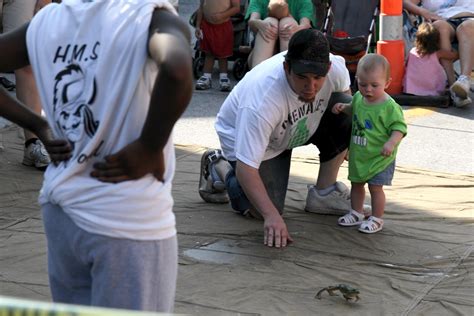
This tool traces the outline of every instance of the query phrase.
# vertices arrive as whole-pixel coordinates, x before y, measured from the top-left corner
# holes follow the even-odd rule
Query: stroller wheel
[[[198,57],[194,59],[193,60],[193,73],[195,78],[198,79],[203,75],[204,59],[204,57]]]
[[[244,77],[246,73],[249,69],[248,68],[247,62],[245,59],[241,58],[237,58],[234,62],[233,68],[232,69],[233,75],[236,80],[240,80]]]

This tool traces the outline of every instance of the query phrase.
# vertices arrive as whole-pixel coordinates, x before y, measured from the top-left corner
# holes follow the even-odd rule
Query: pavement
[[[23,142],[21,129],[0,118],[0,196],[8,191],[10,195],[0,208],[0,295],[12,296],[46,301],[50,300],[46,268],[46,248],[38,205],[27,201],[35,200],[42,178],[42,173],[21,165]],[[465,175],[471,177],[474,173],[474,104],[465,108],[445,108],[402,106],[408,123],[408,136],[402,141],[397,158],[397,165],[407,169],[414,169],[456,175]],[[174,134],[175,143],[184,146],[218,147],[219,143],[213,127],[216,114],[228,93],[212,90],[195,92],[188,108],[175,127]],[[180,14],[185,21],[197,6],[198,0],[180,0]],[[315,157],[318,151],[313,147],[308,146],[295,149],[295,155],[302,157]],[[13,170],[17,176],[14,181],[3,176],[2,170]],[[215,73],[215,81],[217,87],[217,73]],[[13,80],[12,75],[6,75]],[[182,306],[181,311],[187,310]],[[232,79],[233,84],[237,83]]]

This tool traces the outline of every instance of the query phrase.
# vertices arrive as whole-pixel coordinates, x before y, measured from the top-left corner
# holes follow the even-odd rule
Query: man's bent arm
[[[188,28],[178,17],[164,10],[157,10],[154,14],[150,27],[149,53],[152,58],[159,66],[159,72],[152,93],[148,115],[143,128],[140,138],[150,149],[159,150],[163,148],[167,141],[174,125],[177,120],[186,108],[191,98],[193,89],[192,72],[192,57],[190,47],[190,36]]]

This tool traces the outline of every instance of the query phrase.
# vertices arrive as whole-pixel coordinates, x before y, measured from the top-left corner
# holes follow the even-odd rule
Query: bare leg
[[[461,68],[461,75],[465,75],[469,77],[474,66],[474,20],[467,20],[460,25],[457,29],[456,34],[458,39],[459,45],[459,52]]]
[[[290,29],[298,26],[298,24],[294,19],[293,17],[288,17],[281,19],[279,22],[279,31],[286,28],[290,28]],[[279,35],[279,40],[280,52],[288,49],[288,45],[290,38],[286,38]]]
[[[324,189],[329,187],[336,183],[339,169],[344,160],[347,150],[345,150],[337,155],[332,159],[328,161],[321,163],[317,180],[316,185],[316,189]]]
[[[249,67],[252,68],[259,64],[261,62],[273,56],[277,39],[269,40],[264,39],[262,35],[258,32],[255,38],[255,45],[249,58]],[[274,25],[278,25],[278,21],[273,18],[268,18],[266,19],[271,19]]]
[[[214,61],[215,59],[213,55],[209,53],[206,53],[205,58],[203,69],[203,72],[206,73],[211,73],[212,75],[214,65]]]
[[[36,113],[40,115],[42,109],[38,92],[31,67],[28,66],[15,71],[16,83],[16,95],[18,99],[30,109]],[[37,137],[33,133],[25,129],[24,130],[25,141]]]
[[[380,218],[383,217],[384,213],[385,203],[386,201],[384,192],[383,187],[382,185],[369,185],[369,189],[371,197],[372,211],[373,216]]]
[[[221,74],[223,73],[227,74],[228,72],[228,67],[227,58],[221,58],[223,59],[218,59],[219,71]]]
[[[351,183],[351,205],[352,209],[362,214],[364,214],[363,205],[364,207],[365,194],[365,190],[364,183],[353,183],[355,182]]]
[[[450,50],[452,49],[451,42],[454,37],[454,30],[452,26],[447,22],[442,20],[438,20],[432,24],[439,30],[440,34],[440,49]],[[451,86],[455,81],[455,75],[452,61],[444,59],[441,59],[440,62],[445,70],[447,75],[449,86]]]

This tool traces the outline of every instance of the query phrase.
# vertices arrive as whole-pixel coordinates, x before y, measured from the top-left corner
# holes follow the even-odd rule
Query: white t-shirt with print
[[[297,95],[291,88],[287,80],[283,64],[286,52],[282,52],[263,62],[250,71],[232,91],[223,104],[217,116],[215,126],[224,156],[231,161],[239,160],[246,164],[255,168],[259,168],[261,162],[275,157],[286,150],[304,145],[315,132],[327,107],[330,96],[334,92],[343,92],[350,89],[350,78],[343,57],[330,55],[332,65],[324,83],[313,102],[304,102],[299,100]]]
[[[147,115],[151,93],[158,70],[156,65],[148,55],[148,38],[150,21],[155,8],[164,8],[176,14],[175,9],[166,0],[63,0],[61,4],[51,4],[42,9],[32,20],[27,31],[27,44],[30,62],[33,68],[44,111],[56,137],[68,139],[73,146],[73,155],[69,162],[48,166],[39,199],[40,204],[51,203],[59,205],[77,225],[88,232],[120,238],[139,240],[159,240],[174,236],[176,232],[171,189],[175,166],[174,148],[170,137],[164,151],[166,166],[163,182],[158,181],[150,174],[140,179],[116,184],[100,182],[90,176],[93,164],[103,160],[105,156],[116,152],[139,137]]]

